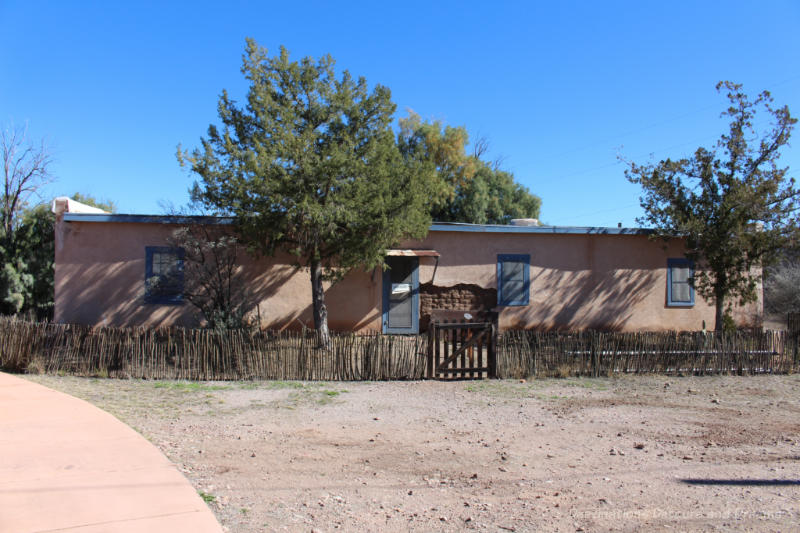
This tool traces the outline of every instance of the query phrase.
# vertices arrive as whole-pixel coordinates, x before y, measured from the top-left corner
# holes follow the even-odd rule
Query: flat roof
[[[429,231],[481,232],[492,233],[526,233],[549,234],[603,234],[648,235],[654,232],[650,229],[640,228],[600,227],[556,226],[549,225],[527,226],[476,224],[442,222],[434,222]]]
[[[175,224],[179,225],[188,224],[230,224],[234,221],[233,217],[202,216],[186,215],[149,215],[127,214],[95,214],[73,213],[64,213],[63,220],[69,222],[91,222],[114,223],[140,223],[163,224]]]
[[[641,228],[558,226],[545,225],[535,226],[524,226],[443,222],[435,222],[430,226],[430,231],[452,232],[514,233],[551,234],[595,234],[618,235],[648,235],[653,233],[652,229]],[[163,224],[230,224],[234,221],[233,217],[199,216],[169,215],[101,214],[65,213],[62,219],[67,222],[138,223]]]

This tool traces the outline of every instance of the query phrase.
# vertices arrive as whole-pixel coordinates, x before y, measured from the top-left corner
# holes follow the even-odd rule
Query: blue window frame
[[[530,292],[530,279],[529,275],[530,265],[530,255],[512,254],[498,255],[497,267],[498,306],[525,306],[529,304]]]
[[[155,304],[183,304],[184,278],[184,250],[180,248],[168,247],[154,247],[146,247],[145,298],[145,302]]]
[[[667,277],[667,306],[672,307],[690,307],[694,305],[695,301],[695,297],[694,288],[692,282],[694,275],[694,265],[690,260],[683,258],[672,258],[668,260]]]

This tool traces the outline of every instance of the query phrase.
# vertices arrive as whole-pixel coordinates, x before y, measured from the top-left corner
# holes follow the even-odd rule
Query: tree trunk
[[[715,313],[715,331],[719,332],[723,331],[724,327],[724,317],[725,313],[724,302],[724,294],[717,293],[715,299],[716,310]]]
[[[320,347],[327,348],[330,344],[330,335],[328,327],[327,310],[322,280],[322,266],[318,261],[312,260],[310,265],[311,273],[312,293],[313,311],[314,325],[317,335]]]

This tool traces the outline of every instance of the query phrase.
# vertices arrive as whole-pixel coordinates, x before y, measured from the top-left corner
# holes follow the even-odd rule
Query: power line
[[[718,106],[714,105],[709,105],[690,112],[684,113],[665,120],[635,129],[631,130],[594,142],[555,155],[555,157],[559,157],[586,150],[586,149],[607,143],[614,140],[619,140],[628,136],[676,121],[686,117],[695,115]]]
[[[712,104],[700,108],[673,116],[664,120],[623,132],[610,137],[553,155],[559,157],[582,151],[615,140],[619,140],[634,134],[677,121],[678,120],[704,112],[710,109],[717,108],[719,104]],[[797,75],[769,85],[771,87],[777,87],[795,81],[800,80],[800,75]]]
[[[613,212],[616,212],[633,207],[640,205],[637,203],[621,206],[615,207],[598,210],[590,212],[586,212],[579,214],[570,215],[569,219],[579,219],[598,214]],[[567,217],[561,217],[556,220],[567,220]]]
[[[628,159],[637,159],[649,156],[655,154],[698,143],[710,140],[716,140],[720,137],[717,135],[708,135],[702,137],[661,148],[644,152],[628,157]],[[554,179],[561,179],[576,176],[622,164],[625,162],[618,159],[613,162],[608,163],[595,167],[559,175]],[[767,122],[753,125],[753,129],[757,129],[762,128]]]

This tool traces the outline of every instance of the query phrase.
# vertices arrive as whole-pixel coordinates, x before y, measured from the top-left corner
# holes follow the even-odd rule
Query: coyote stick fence
[[[515,378],[577,375],[588,376],[604,376],[635,373],[655,373],[681,375],[787,373],[798,371],[800,365],[793,355],[797,349],[797,341],[782,331],[752,331],[743,330],[732,332],[645,332],[629,333],[584,331],[574,332],[507,331],[498,337],[498,378]]]
[[[328,349],[320,349],[314,333],[234,330],[222,333],[210,330],[175,328],[158,329],[93,327],[24,321],[0,316],[0,367],[6,370],[152,379],[218,380],[388,380],[421,379],[436,373],[433,359],[439,362],[458,357],[464,369],[441,368],[445,375],[472,377],[491,375],[501,378],[519,378],[575,375],[602,376],[637,373],[656,373],[681,375],[787,373],[799,370],[797,333],[743,330],[734,332],[647,332],[627,333],[584,331],[580,332],[492,331],[496,355],[490,358],[488,373],[480,359],[476,330],[442,339],[429,346],[429,335],[333,334]]]

